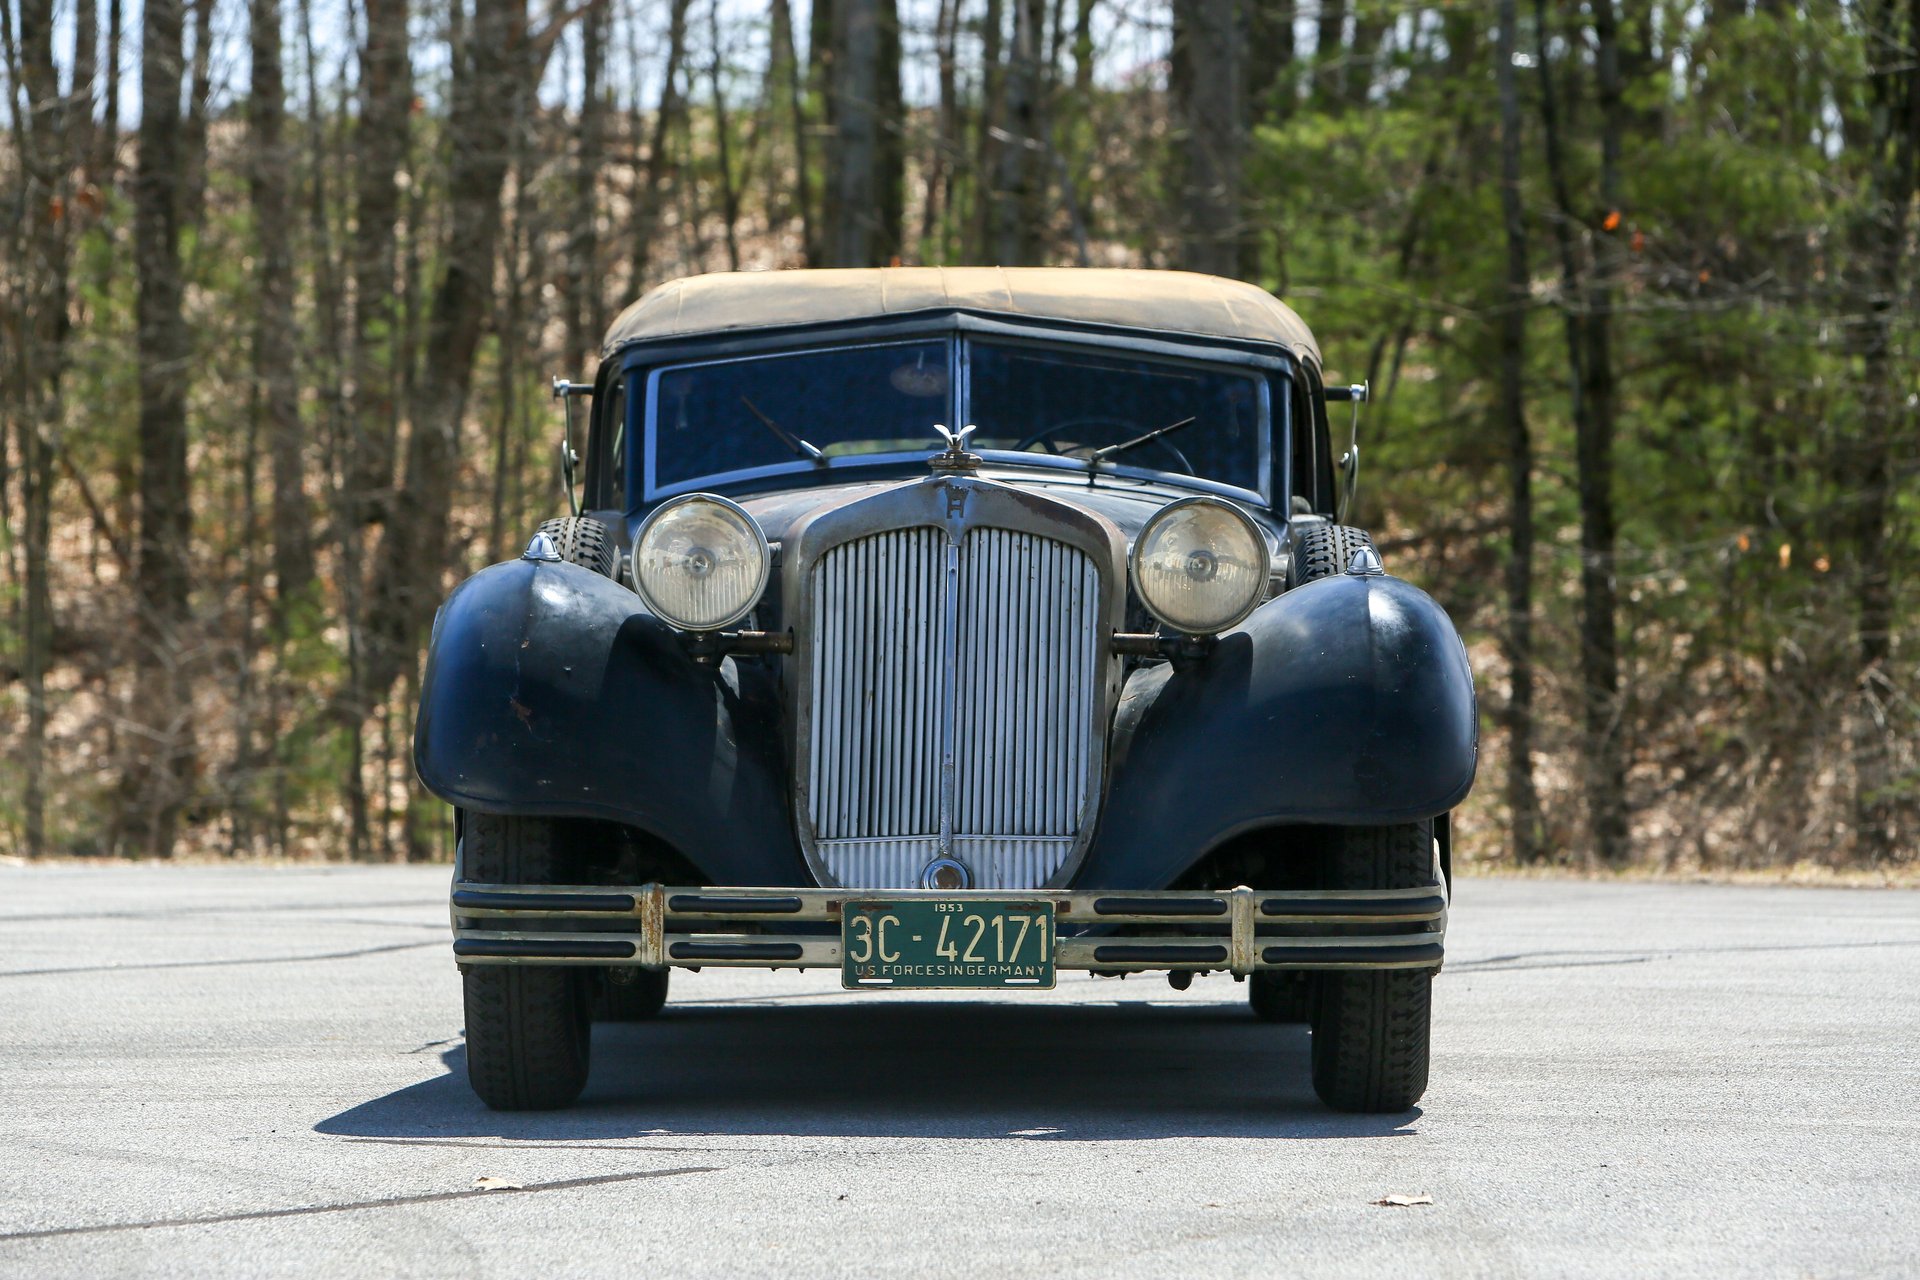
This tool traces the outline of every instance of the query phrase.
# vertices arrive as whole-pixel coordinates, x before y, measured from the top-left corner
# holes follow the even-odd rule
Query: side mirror
[[[564,407],[565,423],[564,436],[558,443],[559,470],[570,515],[579,516],[581,511],[576,484],[576,474],[579,457],[573,446],[573,422],[572,399],[577,396],[590,396],[593,392],[593,384],[572,382],[556,375],[551,382],[553,398],[561,400]]]
[[[1345,402],[1351,403],[1351,417],[1349,446],[1337,462],[1344,482],[1336,513],[1336,522],[1344,524],[1353,505],[1357,491],[1360,456],[1357,438],[1360,405],[1370,399],[1370,381],[1341,387],[1327,387],[1324,398],[1330,403]]]

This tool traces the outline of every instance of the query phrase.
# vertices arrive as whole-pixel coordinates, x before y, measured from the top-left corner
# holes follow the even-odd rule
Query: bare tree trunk
[[[1561,302],[1566,326],[1581,519],[1581,691],[1583,738],[1583,784],[1595,857],[1610,865],[1623,865],[1630,856],[1619,694],[1614,518],[1611,473],[1615,412],[1615,387],[1611,361],[1611,287],[1604,274],[1617,264],[1617,255],[1591,257],[1583,280],[1571,231],[1580,218],[1567,181],[1558,96],[1552,73],[1552,48],[1545,0],[1536,0],[1537,57],[1542,89],[1543,136],[1548,172],[1557,207],[1554,224],[1561,260]],[[1599,73],[1603,139],[1600,196],[1609,223],[1619,208],[1620,89],[1617,60],[1617,36],[1612,0],[1595,0],[1596,35],[1600,40]]]
[[[258,413],[264,418],[272,471],[271,519],[278,619],[283,623],[287,607],[310,588],[315,571],[306,494],[293,301],[294,264],[290,238],[291,206],[288,187],[292,156],[284,141],[285,95],[282,61],[280,0],[251,0],[251,88],[249,96],[250,167],[249,182],[258,255],[255,274],[258,297],[253,338],[253,369]]]
[[[897,262],[903,252],[906,184],[907,126],[902,76],[902,33],[897,0],[880,0],[880,58],[877,107],[879,123],[876,186],[878,191],[882,262]]]
[[[1615,236],[1623,215],[1619,170],[1624,105],[1618,67],[1618,40],[1614,0],[1592,0],[1602,141],[1599,203],[1606,212],[1586,290],[1585,418],[1576,424],[1576,454],[1581,515],[1582,589],[1581,653],[1590,819],[1598,857],[1608,865],[1622,866],[1630,859],[1622,697],[1619,672],[1616,564],[1616,521],[1612,480],[1618,399],[1612,354],[1613,273],[1624,259]]]
[[[91,166],[95,152],[94,85],[97,76],[99,32],[97,3],[93,0],[76,0],[72,31],[71,85],[66,104],[63,139],[70,166],[83,183],[92,182]]]
[[[832,133],[827,154],[828,177],[824,235],[825,263],[829,266],[852,267],[885,265],[898,250],[900,237],[901,178],[898,35],[892,0],[835,0],[833,15]]]
[[[1324,110],[1336,111],[1346,102],[1349,77],[1344,31],[1352,0],[1319,0],[1314,63],[1314,97]]]
[[[182,176],[179,181],[179,214],[181,227],[198,227],[204,219],[208,156],[207,152],[211,87],[212,20],[215,0],[186,0],[191,18],[191,73],[183,131]]]
[[[120,136],[120,63],[123,47],[123,0],[108,0],[108,17],[107,40],[104,56],[105,83],[102,122],[97,135],[98,151],[94,162],[95,180],[109,187],[117,182],[117,161]]]
[[[360,53],[360,116],[354,160],[355,224],[352,254],[352,403],[347,493],[355,526],[385,520],[392,499],[394,456],[398,427],[398,376],[393,352],[401,315],[396,303],[396,232],[400,210],[397,180],[408,156],[412,85],[408,40],[409,0],[365,0],[366,38]],[[359,540],[357,527],[346,535]]]
[[[1177,0],[1174,11],[1173,83],[1175,106],[1184,124],[1182,211],[1182,264],[1186,269],[1226,276],[1237,275],[1242,263],[1241,187],[1243,138],[1242,37],[1238,28],[1236,0]]]
[[[951,171],[958,149],[956,54],[959,0],[940,0],[935,23],[935,51],[938,92],[935,127],[924,168],[924,188],[920,236],[925,252],[942,262],[948,257],[944,241],[951,187]]]
[[[375,574],[369,610],[368,692],[383,694],[417,662],[417,645],[439,598],[449,559],[448,525],[460,455],[459,441],[476,355],[490,305],[502,219],[501,198],[505,179],[556,32],[550,27],[536,45],[529,37],[524,0],[479,0],[453,51],[453,76],[448,128],[448,226],[427,330],[420,382],[411,411],[405,476]]]
[[[1349,105],[1357,108],[1365,106],[1377,74],[1377,64],[1384,49],[1389,27],[1386,9],[1378,0],[1357,0],[1351,5],[1354,16],[1354,33],[1348,54],[1342,87]]]
[[[1504,636],[1510,691],[1506,709],[1509,755],[1506,784],[1513,858],[1520,863],[1540,862],[1545,852],[1544,831],[1532,764],[1534,687],[1532,612],[1532,562],[1534,538],[1531,481],[1533,450],[1525,402],[1526,332],[1531,299],[1529,255],[1521,187],[1521,123],[1514,59],[1517,49],[1517,0],[1499,0],[1496,66],[1500,120],[1501,203],[1506,245],[1506,287],[1500,314],[1500,414],[1506,431],[1511,547],[1505,573],[1507,615]]]
[[[1014,36],[1002,85],[1001,108],[996,119],[996,155],[987,190],[989,263],[1007,266],[1036,265],[1042,260],[1046,179],[1041,106],[1040,50],[1045,16],[1044,0],[1014,0]]]
[[[789,0],[772,0],[771,11],[773,65],[770,71],[784,85],[793,141],[793,200],[799,221],[803,258],[810,263],[818,254],[812,195],[809,131],[800,66],[794,43],[794,27]]]
[[[738,230],[740,214],[740,193],[733,166],[729,115],[724,88],[723,43],[717,3],[709,6],[709,29],[711,61],[709,71],[716,149],[716,165],[720,184],[721,210],[724,226],[724,240],[730,270],[739,271],[741,263]]]
[[[998,170],[997,159],[1001,145],[998,138],[1004,119],[1006,69],[1002,62],[1004,0],[985,0],[982,19],[981,85],[972,179],[973,205],[966,256],[976,263],[989,261],[992,255],[992,185]]]
[[[569,285],[567,316],[569,340],[568,377],[589,374],[605,325],[605,290],[599,267],[598,204],[599,176],[604,163],[605,91],[602,82],[610,7],[609,0],[593,0],[583,19],[582,36],[581,100],[566,274]]]
[[[350,359],[342,324],[347,308],[343,281],[349,273],[337,254],[330,216],[329,170],[347,167],[329,150],[325,114],[319,94],[319,74],[311,0],[295,0],[305,82],[305,121],[308,148],[305,198],[318,353],[306,362],[325,407],[330,533],[339,550],[339,590],[346,668],[331,714],[346,743],[343,782],[348,819],[348,856],[362,861],[369,846],[367,798],[364,777],[364,683],[364,544],[360,527],[365,504],[352,479],[359,436],[344,380]],[[287,840],[284,808],[277,837],[283,848]],[[287,772],[283,753],[280,774]]]
[[[669,146],[674,124],[684,115],[684,100],[677,87],[685,57],[687,16],[690,0],[670,0],[668,49],[659,100],[655,111],[644,171],[636,165],[636,173],[643,173],[643,187],[634,194],[633,292],[637,294],[642,290],[657,231],[663,200],[663,189],[670,173]]]
[[[525,247],[538,238],[538,230],[529,231],[534,202],[526,154],[516,146],[513,180],[512,219],[506,228],[503,272],[504,294],[494,307],[496,350],[496,410],[494,416],[492,495],[488,539],[488,561],[497,563],[506,557],[511,535],[506,517],[511,461],[511,447],[518,423],[516,387],[521,376],[519,357],[526,329],[523,313],[528,275]],[[575,311],[575,300],[568,300],[569,315]]]
[[[1295,23],[1298,7],[1296,0],[1248,0],[1245,47],[1246,51],[1245,85],[1248,120],[1270,115],[1283,120],[1290,113],[1294,100],[1293,66],[1296,54]]]
[[[72,115],[60,95],[53,39],[54,15],[51,0],[21,0],[18,46],[6,66],[10,108],[19,112],[15,76],[26,94],[26,114],[14,120],[24,180],[20,230],[24,259],[16,279],[24,310],[12,355],[21,400],[19,420],[24,489],[25,603],[22,673],[28,712],[22,762],[24,839],[29,858],[48,853],[45,814],[45,747],[49,719],[46,680],[51,664],[52,619],[50,581],[51,499],[54,457],[61,426],[60,394],[68,334],[69,254],[64,222],[52,212],[69,201],[71,183],[70,142],[65,135]]]
[[[182,311],[182,274],[179,245],[183,161],[179,98],[183,69],[181,0],[145,0],[141,64],[142,113],[134,190],[137,345],[139,369],[139,537],[135,597],[140,624],[133,744],[123,777],[125,835],[135,853],[164,857],[173,852],[179,819],[191,789],[195,753],[187,662],[189,612],[191,508],[185,394],[191,353]]]
[[[1916,434],[1912,409],[1901,405],[1903,377],[1893,333],[1912,286],[1907,259],[1910,214],[1920,176],[1920,0],[1877,0],[1868,7],[1864,27],[1869,34],[1869,182],[1867,198],[1854,230],[1863,278],[1846,310],[1856,318],[1850,340],[1861,361],[1861,425],[1844,465],[1853,506],[1850,534],[1854,549],[1854,587],[1858,656],[1852,738],[1854,823],[1859,857],[1881,864],[1895,859],[1902,843],[1912,846],[1911,834],[1896,830],[1890,739],[1898,732],[1888,722],[1894,684],[1891,668],[1895,596],[1889,525],[1893,512],[1895,459],[1912,456]]]

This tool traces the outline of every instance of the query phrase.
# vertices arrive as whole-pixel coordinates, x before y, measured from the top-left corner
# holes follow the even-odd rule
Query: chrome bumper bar
[[[848,902],[988,900],[1052,902],[1057,921],[1056,968],[1093,971],[1226,970],[1241,976],[1259,970],[1439,968],[1442,960],[1448,897],[1442,884],[1395,890],[1064,891],[970,891],[635,887],[498,885],[456,881],[452,895],[455,955],[460,964],[616,965],[649,967],[840,968],[843,943],[835,930],[780,932],[783,924],[838,925]],[[554,927],[590,919],[598,927],[578,930]]]

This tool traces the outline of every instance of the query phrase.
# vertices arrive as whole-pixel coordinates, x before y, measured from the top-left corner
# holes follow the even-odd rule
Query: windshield
[[[1238,367],[1141,358],[1133,355],[1052,345],[941,339],[744,358],[660,369],[651,376],[648,395],[647,496],[652,499],[718,482],[842,468],[877,461],[919,460],[939,446],[934,424],[973,423],[978,427],[970,446],[995,461],[1068,468],[1175,473],[1262,494],[1266,488],[1267,401],[1263,377]]]
[[[1055,348],[974,344],[969,352],[969,421],[978,425],[972,444],[976,450],[1017,450],[1086,460],[1098,452],[1103,463],[1191,475],[1258,492],[1262,491],[1263,381],[1240,370],[1181,364]]]

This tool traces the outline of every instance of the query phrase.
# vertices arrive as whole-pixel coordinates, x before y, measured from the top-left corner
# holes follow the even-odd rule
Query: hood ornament
[[[963,473],[977,471],[982,463],[981,457],[969,451],[966,446],[970,437],[977,429],[975,425],[967,425],[955,431],[949,431],[944,424],[935,424],[934,429],[946,444],[945,449],[930,456],[927,463],[936,474]]]

